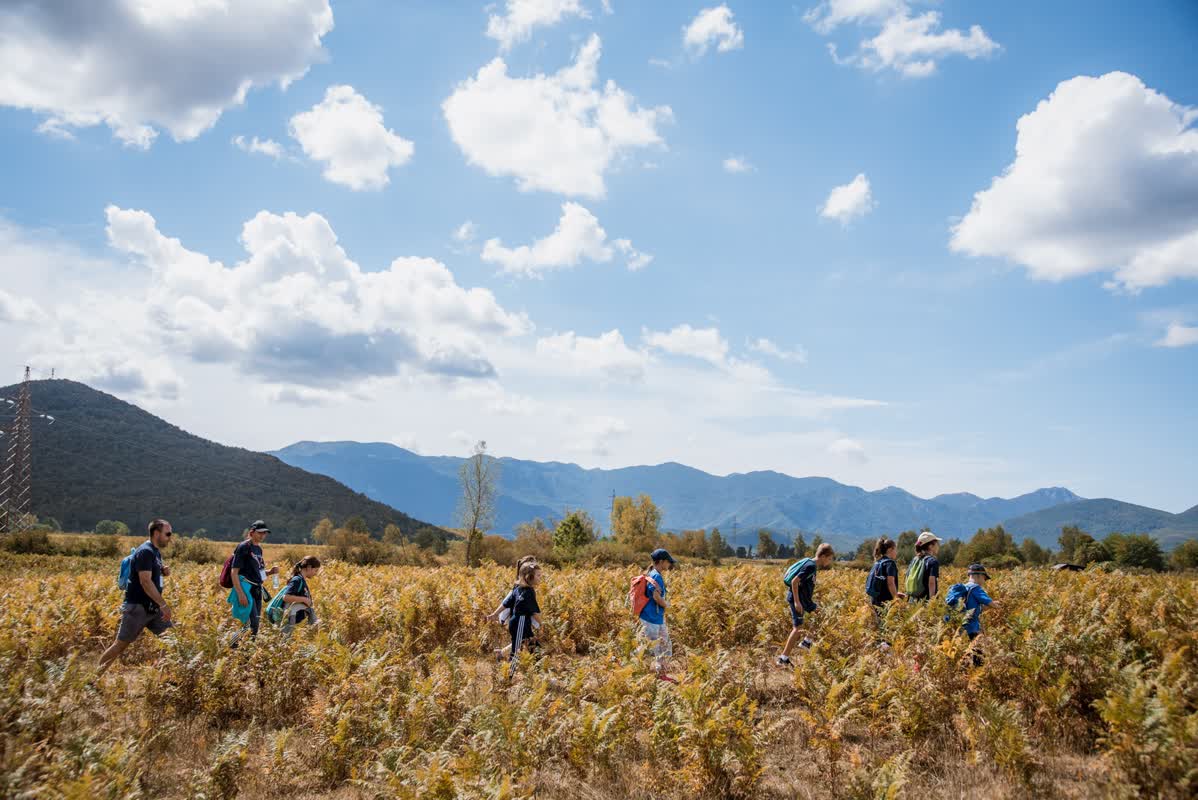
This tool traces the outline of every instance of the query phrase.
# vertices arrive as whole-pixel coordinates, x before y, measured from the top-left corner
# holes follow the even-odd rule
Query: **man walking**
[[[130,579],[126,588],[120,623],[115,642],[99,657],[97,677],[103,674],[108,668],[147,627],[156,636],[161,636],[173,625],[171,609],[162,596],[163,578],[170,575],[170,568],[163,563],[161,549],[170,543],[173,532],[170,522],[157,518],[148,525],[149,538],[134,551]]]

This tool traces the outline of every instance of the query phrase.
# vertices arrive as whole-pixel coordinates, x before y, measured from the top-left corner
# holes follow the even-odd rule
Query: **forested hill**
[[[135,406],[80,383],[64,380],[32,381],[31,393],[34,410],[55,417],[53,422],[38,416],[33,424],[33,510],[40,518],[55,517],[65,530],[89,530],[101,519],[121,520],[138,532],[156,515],[170,519],[176,530],[187,532],[203,528],[211,538],[236,539],[248,523],[261,517],[272,527],[272,541],[301,541],[324,515],[339,523],[358,514],[376,534],[392,522],[412,537],[424,528],[426,536],[446,537],[446,532],[350,489],[335,480],[285,464],[273,456],[219,444],[197,437]],[[0,388],[0,397],[16,399],[19,386]],[[9,425],[13,407],[5,403],[0,424]]]

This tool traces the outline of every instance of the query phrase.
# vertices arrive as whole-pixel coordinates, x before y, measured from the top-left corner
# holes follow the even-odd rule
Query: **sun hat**
[[[941,538],[936,536],[930,531],[925,531],[920,533],[915,543],[916,547],[920,547],[930,542],[942,542]]]
[[[978,563],[973,563],[968,568],[968,575],[972,575],[979,574],[989,578],[991,577],[982,564]]]

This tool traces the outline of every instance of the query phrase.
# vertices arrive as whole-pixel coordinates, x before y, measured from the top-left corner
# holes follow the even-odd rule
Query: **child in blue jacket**
[[[953,608],[957,608],[959,602],[966,616],[962,628],[972,642],[981,634],[980,617],[986,607],[995,603],[985,590],[985,585],[990,577],[984,566],[979,563],[969,565],[966,583],[953,584],[946,597],[946,603]],[[971,652],[973,664],[979,667],[982,663],[981,652],[971,644]]]

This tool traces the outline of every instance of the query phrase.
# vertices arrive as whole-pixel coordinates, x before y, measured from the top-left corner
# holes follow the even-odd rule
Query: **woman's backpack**
[[[920,598],[925,594],[926,586],[925,574],[926,556],[916,554],[909,565],[905,582],[905,592],[911,598],[916,599]]]
[[[658,590],[657,584],[646,575],[642,574],[635,577],[631,580],[629,592],[629,600],[633,611],[633,615],[639,617],[649,601],[647,589],[651,585]]]

